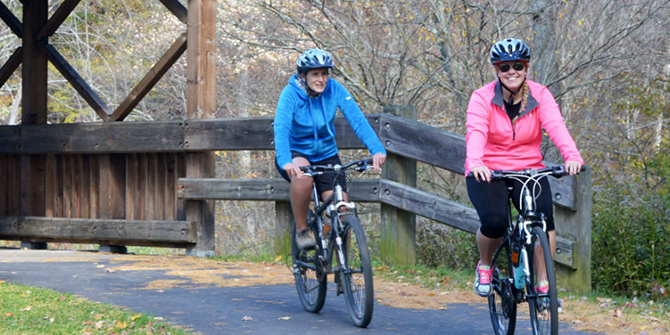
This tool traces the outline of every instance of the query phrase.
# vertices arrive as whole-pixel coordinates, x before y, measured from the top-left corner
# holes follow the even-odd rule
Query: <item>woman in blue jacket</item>
[[[297,59],[297,73],[292,76],[282,92],[278,102],[274,125],[276,157],[276,166],[282,177],[291,183],[290,192],[291,205],[296,224],[296,240],[299,248],[307,248],[315,245],[315,239],[306,227],[306,218],[311,198],[312,181],[316,183],[317,190],[323,199],[327,199],[332,192],[333,174],[320,175],[313,178],[304,176],[298,167],[316,164],[341,164],[335,139],[336,134],[334,122],[337,111],[341,111],[359,138],[366,146],[373,156],[373,166],[378,172],[386,157],[386,151],[350,93],[337,81],[329,77],[329,70],[334,67],[331,56],[325,51],[318,49],[309,49]],[[341,185],[346,185],[346,179],[342,176]]]

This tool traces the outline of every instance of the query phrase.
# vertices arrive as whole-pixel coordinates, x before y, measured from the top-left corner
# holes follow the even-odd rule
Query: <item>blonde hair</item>
[[[521,105],[519,109],[519,113],[512,121],[512,123],[515,123],[523,112],[527,104],[529,94],[529,90],[528,86],[527,79],[525,79],[522,88],[522,98]]]

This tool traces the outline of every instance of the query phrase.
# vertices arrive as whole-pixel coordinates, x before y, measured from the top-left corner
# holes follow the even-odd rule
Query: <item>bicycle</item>
[[[568,174],[563,166],[553,166],[540,169],[529,169],[521,171],[492,171],[492,179],[511,179],[520,182],[522,186],[519,198],[520,209],[514,221],[512,217],[511,206],[508,201],[509,224],[501,244],[494,253],[492,265],[493,272],[491,280],[492,292],[488,298],[489,312],[496,335],[514,335],[516,323],[517,305],[528,301],[531,326],[534,335],[558,334],[558,302],[555,273],[551,250],[546,231],[545,213],[535,211],[535,199],[542,189],[538,181],[548,176],[561,177]],[[547,293],[537,287],[544,279],[548,284]],[[508,187],[509,196],[511,197],[512,188]]]
[[[301,303],[306,310],[313,313],[318,313],[325,303],[328,274],[333,274],[338,296],[344,294],[347,308],[351,319],[355,325],[362,328],[367,326],[372,319],[374,298],[373,277],[370,256],[366,236],[358,218],[355,203],[345,201],[342,188],[336,175],[332,195],[321,203],[315,185],[312,186],[312,194],[314,201],[314,208],[308,211],[307,226],[313,233],[316,239],[316,245],[312,248],[298,249],[295,239],[295,223],[291,230],[292,242],[293,270],[298,295]],[[314,176],[325,173],[345,174],[350,171],[362,172],[372,168],[372,159],[352,161],[342,165],[315,165],[300,167],[305,176]],[[331,220],[330,228],[323,223],[327,218]]]

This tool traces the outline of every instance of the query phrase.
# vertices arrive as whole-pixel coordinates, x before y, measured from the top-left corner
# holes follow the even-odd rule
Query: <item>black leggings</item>
[[[489,183],[485,181],[478,182],[473,178],[466,178],[466,184],[469,197],[479,216],[481,223],[480,231],[485,237],[492,238],[499,238],[503,236],[508,224],[509,215],[508,210],[509,199],[508,186],[513,187],[511,198],[515,208],[519,208],[518,200],[521,189],[521,183],[513,180],[505,180],[501,179],[493,180]],[[543,189],[536,200],[536,211],[544,213],[547,225],[547,232],[555,229],[553,214],[553,205],[551,189],[547,179],[542,177],[540,184]]]

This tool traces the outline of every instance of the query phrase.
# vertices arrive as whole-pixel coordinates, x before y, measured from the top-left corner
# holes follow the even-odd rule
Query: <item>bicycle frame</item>
[[[317,223],[318,231],[317,242],[321,243],[322,254],[320,256],[321,260],[327,265],[328,273],[335,273],[337,270],[342,271],[348,271],[345,264],[341,234],[344,228],[340,219],[340,209],[344,207],[348,210],[355,212],[356,207],[354,202],[349,202],[345,201],[344,192],[342,186],[339,181],[336,177],[332,195],[326,200],[319,202],[319,196],[315,183],[312,184],[312,196],[314,200],[314,218],[308,220],[308,226],[313,220]],[[332,220],[330,236],[323,236],[323,213],[328,211]],[[334,270],[330,268],[335,251],[337,249],[339,269]],[[340,173],[346,173],[348,166],[335,166],[334,169]],[[324,172],[314,171],[305,171],[304,175],[313,177]],[[371,168],[367,165],[363,167],[357,168],[359,171]],[[337,244],[337,248],[329,248],[333,241]]]

